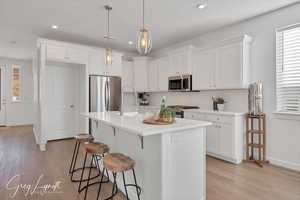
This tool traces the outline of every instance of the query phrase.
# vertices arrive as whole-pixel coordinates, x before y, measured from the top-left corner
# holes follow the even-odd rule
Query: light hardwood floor
[[[34,141],[32,127],[15,127],[13,128],[0,128],[0,199],[5,200],[12,199],[9,195],[13,195],[15,188],[7,189],[7,182],[16,175],[20,175],[19,179],[16,178],[9,186],[11,187],[20,184],[31,184],[34,186],[41,175],[43,175],[39,185],[48,184],[53,184],[57,181],[62,181],[62,186],[61,193],[53,193],[26,195],[26,189],[20,188],[13,199],[17,200],[78,200],[83,199],[83,195],[77,195],[77,183],[71,183],[67,172],[74,145],[72,140],[53,141],[49,143],[47,152],[40,152]],[[280,168],[270,165],[266,166],[262,169],[252,164],[234,165],[209,157],[207,159],[207,200],[290,200],[300,200],[300,173]],[[111,188],[111,184],[105,184],[102,197],[106,197],[110,194]],[[92,187],[89,193],[88,200],[95,200],[96,187]],[[123,195],[120,193],[116,199],[123,199]]]

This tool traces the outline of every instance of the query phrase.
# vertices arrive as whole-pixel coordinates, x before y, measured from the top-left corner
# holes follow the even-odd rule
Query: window
[[[277,31],[276,38],[276,74],[277,108],[277,112],[300,114],[300,25],[295,25],[290,27],[283,29]]]
[[[12,69],[12,102],[20,102],[21,100],[21,67],[19,66],[13,66]]]

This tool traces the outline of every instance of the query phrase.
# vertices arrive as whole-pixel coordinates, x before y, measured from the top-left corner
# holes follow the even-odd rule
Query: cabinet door
[[[173,55],[170,56],[170,61],[172,68],[171,74],[174,76],[175,75],[188,74],[190,70],[188,69],[188,65],[187,58],[188,60],[186,53],[182,52],[184,53],[177,53]]]
[[[233,154],[234,143],[233,140],[233,130],[232,125],[226,124],[220,124],[219,126],[220,132],[219,130],[220,138],[220,153],[221,155],[229,158],[233,158],[234,157]]]
[[[243,65],[242,60],[242,44],[238,43],[226,46],[221,47],[217,49],[217,58],[216,79],[216,87],[219,88],[240,88],[243,86],[242,83],[242,69]]]
[[[193,89],[197,90],[214,88],[215,86],[215,80],[216,58],[216,51],[214,50],[200,51],[202,50],[197,50],[193,52],[192,57],[192,64],[193,84]]]
[[[54,45],[50,44],[47,44],[46,55],[47,53],[47,58],[48,60],[59,61],[68,60],[69,58],[67,56],[67,49],[63,46]]]
[[[122,83],[123,91],[126,92],[132,92],[134,91],[133,80],[134,76],[133,69],[133,63],[129,61],[122,61]]]
[[[69,62],[80,64],[84,64],[88,63],[88,54],[86,50],[84,49],[68,48],[67,51],[67,58],[71,61]]]
[[[147,78],[147,65],[144,64],[144,63],[136,62],[138,63],[134,63],[134,81],[135,91],[139,92],[143,92],[147,91],[148,88],[147,83],[148,85]]]
[[[148,91],[157,91],[158,89],[158,66],[156,61],[151,61],[153,62],[150,62],[148,69]]]
[[[206,146],[207,148],[207,152],[218,154],[219,152],[219,130],[218,125],[215,125],[214,123],[214,125],[207,127],[206,142],[207,142]]]
[[[157,61],[158,67],[158,90],[161,91],[168,91],[168,78],[170,75],[170,71],[169,73],[170,67],[169,59],[167,56],[166,58],[162,58]]]
[[[122,74],[122,56],[119,54],[113,54],[112,63],[112,65],[108,66],[107,67],[107,75],[114,76],[121,76]]]
[[[89,60],[88,62],[89,74],[101,75],[105,75],[106,71],[106,67],[104,61],[104,51],[102,50],[91,50],[89,53]]]

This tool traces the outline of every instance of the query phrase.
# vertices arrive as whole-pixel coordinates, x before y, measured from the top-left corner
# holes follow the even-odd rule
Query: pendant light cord
[[[145,25],[145,0],[143,0],[143,30],[145,27],[144,28]]]

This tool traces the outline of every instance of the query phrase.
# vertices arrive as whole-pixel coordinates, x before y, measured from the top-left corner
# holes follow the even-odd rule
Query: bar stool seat
[[[108,152],[109,151],[109,147],[106,144],[98,142],[93,142],[91,143],[85,143],[84,146],[87,153],[96,154],[101,155]]]
[[[110,153],[103,158],[104,166],[107,170],[114,172],[121,172],[129,170],[134,168],[135,164],[135,161],[129,157],[124,155],[125,154],[117,153]]]

